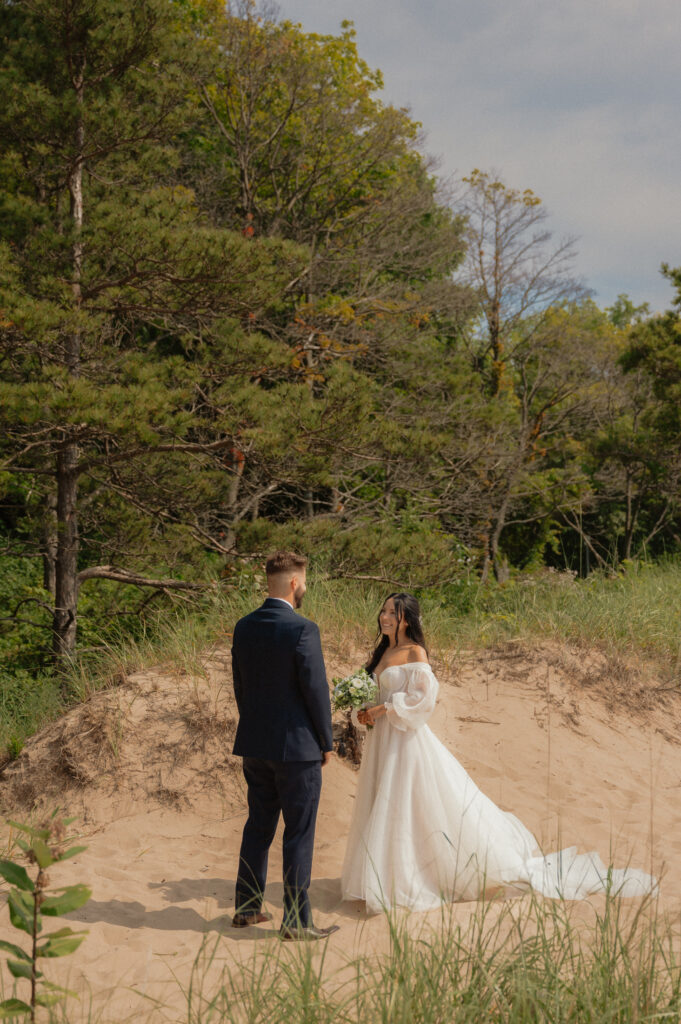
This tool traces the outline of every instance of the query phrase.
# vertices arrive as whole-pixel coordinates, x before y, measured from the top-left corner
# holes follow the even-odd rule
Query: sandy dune
[[[69,1012],[74,1024],[87,1012],[88,992],[105,1020],[176,1020],[186,1018],[185,989],[202,942],[215,954],[206,986],[215,983],[221,970],[250,959],[263,942],[282,947],[275,935],[281,912],[280,841],[272,849],[267,900],[275,919],[271,925],[237,931],[230,928],[236,859],[244,817],[244,795],[239,762],[229,754],[235,719],[227,649],[210,651],[199,674],[164,667],[132,676],[121,685],[100,693],[34,738],[0,777],[2,809],[24,818],[59,804],[80,818],[88,852],[52,870],[54,884],[84,881],[93,889],[93,899],[71,918],[91,931],[75,956],[49,965],[49,978],[66,980],[83,994],[82,1009]],[[547,849],[570,844],[597,851],[618,866],[630,862],[662,877],[661,907],[677,915],[681,909],[681,885],[673,869],[681,857],[681,699],[664,689],[652,670],[589,651],[546,643],[531,649],[517,645],[433,663],[443,684],[432,726],[492,799],[521,817]],[[362,903],[340,904],[339,878],[357,773],[338,759],[325,770],[311,895],[318,924],[339,923],[342,929],[329,940],[328,969],[340,966],[349,956],[388,948],[385,919],[365,916]],[[357,666],[360,655],[326,652],[330,674],[342,674]],[[4,909],[0,917],[0,937],[14,939]],[[454,915],[463,921],[475,910],[473,904],[456,905]],[[6,994],[9,976],[3,967]]]

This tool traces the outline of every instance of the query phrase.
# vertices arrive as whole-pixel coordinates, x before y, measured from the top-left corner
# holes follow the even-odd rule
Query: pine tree
[[[0,136],[4,139],[0,170],[0,295],[1,421],[5,470],[31,480],[39,545],[46,563],[46,583],[54,585],[53,645],[56,656],[71,656],[75,650],[79,587],[86,578],[102,577],[179,587],[192,585],[174,580],[154,581],[134,565],[88,565],[90,550],[121,555],[134,563],[154,531],[187,526],[195,536],[210,540],[212,512],[228,494],[234,471],[227,457],[244,417],[204,415],[201,398],[204,383],[230,390],[236,406],[253,405],[253,396],[242,393],[254,362],[267,357],[268,344],[252,330],[261,312],[279,300],[291,278],[300,273],[300,253],[279,241],[253,243],[238,233],[213,228],[201,217],[191,189],[177,185],[176,140],[192,116],[191,84],[207,55],[205,46],[180,7],[166,0],[22,0],[0,5],[0,37],[6,42],[1,72]],[[131,528],[117,547],[103,527],[108,515]],[[252,415],[274,422],[271,408]]]

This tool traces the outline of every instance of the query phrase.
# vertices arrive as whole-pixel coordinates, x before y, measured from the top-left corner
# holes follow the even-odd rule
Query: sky
[[[440,159],[440,175],[459,179],[475,168],[496,172],[509,187],[532,190],[543,200],[555,240],[576,238],[575,274],[592,290],[599,306],[611,305],[619,293],[627,293],[636,305],[647,302],[654,312],[669,308],[675,292],[659,271],[662,262],[681,267],[681,3],[677,0],[279,0],[279,17],[301,23],[306,31],[338,35],[343,19],[354,21],[360,57],[384,74],[384,102],[408,107],[426,132],[425,150]]]

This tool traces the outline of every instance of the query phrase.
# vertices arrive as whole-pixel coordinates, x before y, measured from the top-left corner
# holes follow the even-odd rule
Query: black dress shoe
[[[232,927],[236,928],[240,928],[272,920],[272,914],[258,911],[252,911],[248,912],[238,912],[234,914],[232,921]]]
[[[312,940],[317,940],[326,938],[333,933],[338,931],[340,926],[334,925],[323,928],[319,928],[312,925],[294,928],[289,928],[282,925],[279,932],[280,937],[284,940],[289,941]]]

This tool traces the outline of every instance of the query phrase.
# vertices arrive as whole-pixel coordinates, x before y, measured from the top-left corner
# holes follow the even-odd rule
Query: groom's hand
[[[328,764],[331,760],[333,756],[333,751],[323,751],[322,754],[322,767]]]

